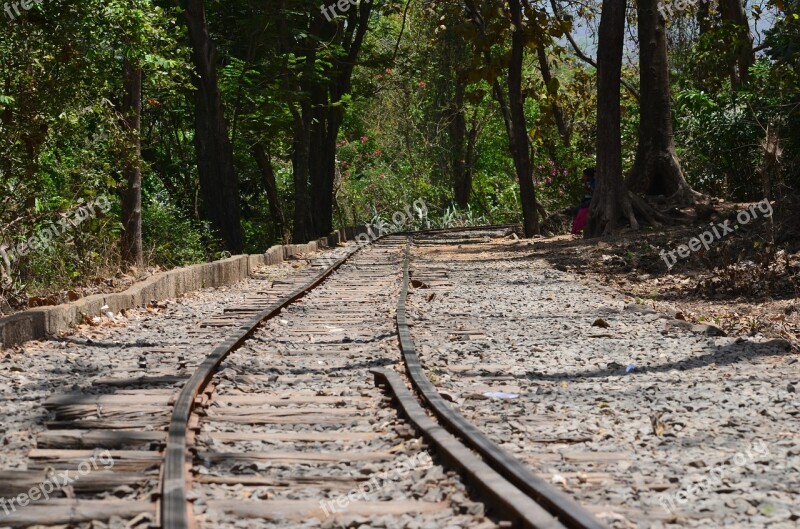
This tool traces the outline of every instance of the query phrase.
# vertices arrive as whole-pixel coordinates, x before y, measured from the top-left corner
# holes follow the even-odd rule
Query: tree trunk
[[[228,128],[218,86],[215,46],[210,37],[207,26],[203,0],[183,0],[195,73],[193,80],[195,88],[195,140],[203,213],[224,242],[226,249],[235,255],[243,251],[243,243],[240,219],[240,201],[238,177],[234,169],[232,148],[228,134]]]
[[[530,154],[530,145],[524,108],[524,95],[522,91],[523,62],[526,39],[520,0],[509,0],[509,6],[513,27],[511,51],[507,77],[508,97],[501,86],[499,80],[492,82],[492,93],[499,106],[508,137],[510,150],[519,182],[522,206],[524,233],[526,237],[531,237],[539,233],[540,229],[537,213],[537,203]],[[487,39],[486,25],[476,2],[467,1],[464,6],[482,38]],[[487,47],[483,51],[486,66],[491,68],[493,63],[491,49]]]
[[[701,37],[710,31],[712,23],[710,6],[711,8],[711,0],[700,0],[697,5],[698,7],[697,16],[696,14],[699,36]]]
[[[307,102],[301,104],[302,110],[294,111],[293,166],[294,188],[294,217],[292,241],[298,245],[314,239],[314,229],[309,188],[309,179],[311,135],[311,126],[309,122],[311,118],[311,104]]]
[[[311,151],[314,155],[309,159],[310,197],[312,210],[313,232],[315,238],[329,234],[332,228],[332,193],[335,170],[336,136],[330,141],[330,130],[333,126],[331,83],[337,82],[333,79],[335,67],[329,68],[324,80],[317,80],[313,74],[308,76],[308,92],[313,110],[313,119],[311,123]],[[337,24],[324,22],[321,17],[317,17],[312,24],[312,34],[318,36],[320,42],[333,42],[336,37]],[[311,46],[316,46],[317,42],[311,41]],[[338,135],[338,126],[335,133]]]
[[[686,181],[675,151],[670,95],[669,72],[665,24],[656,8],[658,0],[638,0],[638,27],[640,47],[640,112],[639,141],[634,165],[625,183],[631,191],[648,195],[663,195],[681,204],[692,204],[695,199],[695,194]]]
[[[313,115],[311,135],[311,151],[314,155],[309,159],[310,195],[312,210],[313,230],[314,238],[328,234],[331,230],[332,214],[332,194],[333,177],[330,171],[335,171],[335,150],[331,154],[329,146],[329,130],[330,126],[329,97],[327,87],[319,83],[311,88],[310,92],[313,109]]]
[[[736,62],[731,68],[731,83],[736,90],[749,81],[749,68],[755,63],[755,56],[753,48],[753,35],[750,28],[744,5],[743,0],[721,0],[719,8],[723,19],[737,25],[741,32],[739,36],[741,41],[737,42],[738,50],[736,57]]]
[[[524,95],[522,89],[522,81],[525,44],[525,31],[523,26],[521,5],[519,0],[509,0],[509,6],[511,10],[511,18],[514,29],[512,36],[512,46],[507,78],[509,94],[509,116],[510,122],[509,141],[520,186],[524,231],[526,238],[539,234],[539,221],[536,206],[536,193],[533,180],[530,156],[530,145],[524,108]]]
[[[558,93],[550,93],[554,81],[550,68],[544,43],[537,46],[537,54],[543,81],[548,92],[553,101],[551,104],[551,109],[554,121],[564,146],[569,147],[571,142],[571,134],[566,122],[563,111],[556,99]]]
[[[283,209],[279,199],[278,188],[275,175],[272,164],[271,158],[262,143],[259,142],[252,146],[252,153],[262,175],[264,187],[272,219],[281,237],[282,243],[287,244],[290,239],[287,232],[287,225]]]
[[[772,200],[773,176],[779,174],[780,163],[782,154],[782,150],[778,133],[778,129],[773,122],[767,125],[765,133],[765,138],[762,143],[763,161],[761,165],[756,172],[761,178],[762,184],[762,194],[768,200]]]
[[[472,134],[474,130],[474,118],[472,130],[467,131],[466,104],[466,95],[467,83],[465,77],[465,66],[469,66],[470,52],[463,36],[454,29],[455,21],[451,20],[445,23],[448,29],[440,35],[441,44],[440,57],[442,74],[437,83],[442,100],[435,103],[443,108],[442,119],[447,126],[448,146],[446,163],[442,164],[441,172],[450,176],[449,182],[453,191],[453,204],[457,207],[463,209],[468,207],[471,194],[472,172],[469,168],[470,163]]]
[[[318,89],[315,84],[317,65],[317,40],[312,36],[320,34],[322,20],[318,17],[313,20],[305,38],[292,53],[303,58],[303,70],[296,84],[289,84],[292,74],[289,70],[288,63],[284,63],[284,88],[288,91],[294,91],[301,95],[297,104],[289,107],[293,117],[292,159],[293,173],[294,208],[292,230],[292,242],[299,244],[315,239],[314,220],[311,192],[312,151],[314,112],[313,92]],[[283,27],[278,30],[287,50],[294,50],[290,43],[291,39],[285,32]],[[286,4],[281,9],[287,9]]]
[[[475,167],[477,156],[477,142],[481,127],[479,120],[479,115],[480,105],[476,103],[473,113],[468,133],[466,153],[466,163],[465,167],[463,187],[470,196],[472,193],[472,186],[474,178]]]
[[[353,71],[357,62],[368,28],[374,2],[362,2],[358,3],[358,9],[352,9],[348,12],[346,24],[342,20],[336,24],[322,22],[322,43],[342,34],[341,46],[348,52],[344,58],[336,58],[328,72],[329,81],[317,89],[320,90],[313,99],[319,102],[318,118],[315,123],[312,138],[316,150],[315,155],[316,159],[311,166],[311,198],[314,210],[313,215],[313,229],[316,237],[326,236],[332,231],[333,223],[334,184],[336,177],[336,153],[338,136],[344,116],[340,101],[351,89]]]
[[[639,228],[622,177],[620,90],[621,84],[620,80],[623,50],[626,0],[603,0],[597,58],[598,70],[597,151],[596,187],[590,209],[588,223],[585,232],[586,237],[597,237],[614,231],[623,226],[626,221],[635,229]]]
[[[455,77],[454,95],[447,118],[450,143],[451,169],[455,204],[462,209],[468,207],[472,182],[467,182],[467,163],[466,154],[467,127],[464,109],[466,85]]]
[[[122,119],[129,143],[126,148],[123,163],[123,177],[127,185],[122,194],[122,222],[124,230],[121,239],[121,256],[123,264],[132,265],[139,267],[143,265],[142,231],[141,216],[142,201],[141,188],[142,182],[141,161],[142,68],[125,58],[123,66],[124,94],[122,104]]]
[[[320,134],[319,153],[320,163],[316,168],[318,177],[313,190],[314,196],[314,208],[315,234],[319,237],[327,236],[333,229],[333,218],[334,186],[336,178],[336,160],[337,140],[343,117],[341,109],[337,107],[325,109],[324,120],[317,124]],[[338,102],[338,98],[332,100]]]

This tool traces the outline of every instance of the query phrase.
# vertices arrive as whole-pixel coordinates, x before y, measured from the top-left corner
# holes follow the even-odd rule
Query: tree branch
[[[402,38],[404,34],[405,29],[407,20],[407,16],[412,0],[408,0],[404,10],[402,23],[400,32],[396,43],[392,61],[393,63],[397,56]]]
[[[583,52],[575,41],[570,32],[566,32],[565,36],[571,45],[575,53],[576,57],[597,69],[597,62]],[[637,89],[622,77],[621,82],[634,98],[638,101],[640,97]],[[560,10],[555,0],[550,0],[555,15],[560,15]]]

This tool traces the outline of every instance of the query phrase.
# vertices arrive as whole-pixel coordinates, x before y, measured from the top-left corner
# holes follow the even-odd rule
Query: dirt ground
[[[731,204],[717,201],[696,211],[685,212],[690,219],[680,225],[623,232],[618,236],[601,240],[585,240],[577,236],[563,235],[535,240],[533,245],[537,255],[545,258],[558,269],[584,275],[625,293],[630,299],[663,312],[675,312],[680,320],[717,326],[730,336],[762,336],[789,340],[797,351],[800,328],[800,302],[797,295],[800,282],[800,224],[795,213],[800,201],[796,199],[770,204]],[[692,238],[700,238],[705,231],[714,239],[685,258],[667,253],[690,243]],[[741,223],[736,217],[743,211],[747,211],[748,223]],[[521,240],[518,244],[528,246],[530,242]],[[721,227],[727,222],[728,229]]]

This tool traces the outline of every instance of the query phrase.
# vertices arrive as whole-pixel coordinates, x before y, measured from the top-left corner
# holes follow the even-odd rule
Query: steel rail
[[[403,278],[396,316],[397,332],[407,372],[416,390],[446,428],[453,434],[462,439],[465,444],[480,454],[491,467],[520,490],[535,501],[570,529],[608,529],[598,520],[588,511],[569,496],[553,487],[530,470],[527,466],[486,437],[481,431],[450,406],[434,387],[423,369],[409,330],[406,313],[406,304],[409,288],[409,276],[411,237],[408,236],[403,268]]]
[[[187,483],[188,469],[186,433],[196,397],[200,394],[211,380],[223,360],[246,340],[262,322],[276,315],[285,307],[302,297],[317,286],[363,247],[358,246],[313,277],[310,281],[247,320],[210,353],[183,388],[174,406],[169,429],[163,471],[160,515],[162,529],[192,529],[193,519],[189,510]]]
[[[495,514],[503,520],[513,522],[516,526],[528,529],[565,529],[564,525],[531,498],[499,474],[459,440],[431,418],[420,405],[396,372],[381,368],[371,369],[378,385],[383,385],[392,396],[400,409],[417,431],[435,447],[440,457],[470,482],[491,505],[497,508]]]

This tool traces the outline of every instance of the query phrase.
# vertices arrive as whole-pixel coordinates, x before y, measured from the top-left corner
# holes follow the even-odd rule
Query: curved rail
[[[608,529],[584,508],[567,495],[551,486],[541,478],[537,476],[524,464],[490,440],[476,427],[450,406],[434,387],[423,370],[410,333],[406,315],[406,303],[409,287],[409,272],[411,237],[407,239],[403,271],[403,279],[396,317],[399,341],[407,371],[415,388],[445,427],[483,457],[492,468],[571,529]]]
[[[211,353],[198,368],[183,388],[175,404],[169,428],[162,481],[161,516],[161,526],[166,529],[190,529],[192,517],[189,511],[187,483],[187,451],[186,434],[189,420],[195,400],[211,380],[222,361],[251,335],[261,322],[274,316],[285,307],[303,296],[318,285],[353,255],[361,249],[360,245],[322,271],[310,281],[247,320]]]
[[[467,477],[474,487],[479,490],[484,497],[489,499],[495,506],[499,506],[504,520],[515,522],[515,526],[531,529],[566,529],[563,524],[531,498],[504,478],[487,464],[461,441],[442,427],[428,415],[397,373],[389,369],[378,368],[370,370],[375,376],[377,385],[384,385],[396,401],[398,407],[421,434],[435,446],[441,458],[457,469],[460,475]]]

